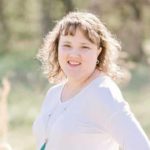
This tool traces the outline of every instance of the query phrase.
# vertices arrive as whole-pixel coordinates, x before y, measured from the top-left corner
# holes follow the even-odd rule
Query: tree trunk
[[[41,26],[42,30],[41,33],[42,31],[42,36],[48,33],[48,32],[52,27],[53,23],[52,25],[52,16],[50,15],[50,11],[51,7],[50,7],[52,3],[51,0],[42,0],[40,1],[41,5]]]
[[[63,3],[65,8],[65,13],[67,13],[71,11],[74,11],[75,7],[75,6],[72,0],[62,0]]]
[[[9,49],[9,43],[8,45],[10,38],[10,34],[9,29],[7,23],[6,17],[4,11],[5,6],[4,5],[4,1],[2,0],[0,0],[0,16],[1,26],[0,25],[1,36],[0,34],[1,42],[0,40],[1,45],[0,43],[1,47],[0,54],[6,53]]]

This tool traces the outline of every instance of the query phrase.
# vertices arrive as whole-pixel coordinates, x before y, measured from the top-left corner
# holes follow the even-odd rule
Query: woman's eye
[[[65,47],[69,47],[70,48],[72,46],[68,44],[64,44],[63,46]]]
[[[87,46],[83,46],[81,48],[85,49],[89,49],[91,48]]]

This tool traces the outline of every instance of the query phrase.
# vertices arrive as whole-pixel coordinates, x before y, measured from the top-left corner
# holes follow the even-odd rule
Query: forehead
[[[62,34],[60,36],[60,40],[63,41],[71,41],[69,40],[81,41],[87,43],[92,43],[84,33],[81,29],[78,28],[78,30],[77,28],[73,35],[71,34],[66,34],[68,35]]]
[[[64,18],[61,22],[60,20],[59,32],[59,36],[74,36],[76,33],[76,31],[80,30],[84,36],[84,38],[85,38],[92,43],[96,44],[98,47],[100,44],[100,36],[97,29],[98,27],[96,26],[98,26],[97,22],[92,19],[91,17],[87,17],[82,15],[82,17],[74,16],[75,15]]]
[[[90,28],[83,25],[79,23],[78,24],[74,23],[75,24],[69,24],[69,23],[66,25],[62,27],[64,28],[61,28],[60,33],[60,39],[61,37],[65,38],[69,38],[76,37],[81,38],[81,39],[94,44],[98,44],[99,38],[97,38],[96,32],[92,32],[94,31]]]

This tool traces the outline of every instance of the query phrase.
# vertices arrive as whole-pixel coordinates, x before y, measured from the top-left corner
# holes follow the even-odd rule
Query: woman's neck
[[[94,71],[91,75],[86,78],[79,80],[81,81],[70,79],[69,81],[69,78],[66,84],[67,87],[73,89],[78,89],[79,87],[79,89],[85,86],[91,81],[97,77],[101,74],[99,70],[95,69],[97,70],[94,70]]]
[[[70,98],[74,96],[81,91],[81,89],[85,87],[87,85],[93,80],[98,77],[101,73],[100,71],[96,70],[90,75],[90,76],[85,79],[81,81],[80,79],[80,81],[74,80],[68,80],[65,85],[62,92],[61,96],[61,100],[62,102],[65,101],[69,100]]]

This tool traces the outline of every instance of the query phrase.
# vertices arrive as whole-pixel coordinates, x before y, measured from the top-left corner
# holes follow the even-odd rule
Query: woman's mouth
[[[70,66],[75,67],[81,65],[81,63],[77,61],[71,61],[71,60],[67,62]]]

